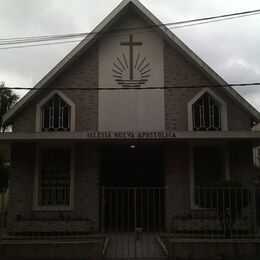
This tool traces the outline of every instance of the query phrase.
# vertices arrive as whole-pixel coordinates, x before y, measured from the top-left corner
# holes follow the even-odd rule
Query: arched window
[[[208,88],[204,88],[188,103],[189,131],[223,131],[227,130],[227,120],[226,103],[212,91]]]
[[[221,130],[221,104],[220,104],[212,97],[207,93],[206,93],[201,97],[193,104],[192,108],[193,126],[193,130],[196,131],[217,131]]]
[[[55,132],[56,131],[70,131],[71,129],[71,107],[56,93],[43,105],[41,109],[42,127],[42,131],[50,132],[51,131]]]

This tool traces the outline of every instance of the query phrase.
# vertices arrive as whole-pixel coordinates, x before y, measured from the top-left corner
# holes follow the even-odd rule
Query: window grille
[[[195,102],[192,107],[193,121],[193,130],[196,131],[217,131],[221,130],[221,105],[214,100],[208,93],[205,93],[202,97]]]
[[[71,153],[70,148],[46,148],[42,150],[41,157],[41,163],[39,183],[39,202],[40,206],[50,205],[53,206],[57,205],[60,206],[69,206],[70,202],[70,184],[71,162]]]
[[[258,146],[259,147],[255,147],[253,150],[253,154],[254,166],[258,169],[260,169],[260,147]]]
[[[215,147],[209,146],[211,147],[193,147],[193,164],[194,186],[197,187],[206,187],[224,179],[224,164],[223,151],[222,147]]]
[[[69,105],[57,94],[55,94],[52,98],[43,105],[42,110],[42,131],[70,131],[70,117],[71,109]]]
[[[258,186],[260,183],[260,147],[258,146],[253,149],[253,159],[255,170],[255,182]]]

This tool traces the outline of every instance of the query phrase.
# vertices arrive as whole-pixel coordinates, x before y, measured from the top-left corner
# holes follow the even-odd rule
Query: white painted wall
[[[141,131],[150,130],[159,131],[165,129],[164,96],[164,90],[125,90],[111,91],[101,90],[99,93],[99,131]],[[134,66],[139,52],[140,54],[137,65],[134,71],[134,79],[141,77],[138,68],[143,58],[146,58],[141,67],[148,63],[150,64],[141,72],[152,70],[145,75],[151,75],[143,87],[147,86],[151,87],[164,86],[163,55],[163,40],[154,32],[142,32],[133,33],[133,40],[136,42],[142,42],[143,46],[134,46]],[[120,64],[117,60],[117,56],[121,59],[126,70],[119,66],[123,71],[122,79],[129,79],[129,70],[127,69],[122,55],[124,53],[129,66],[129,47],[120,45],[121,42],[129,42],[129,31],[116,36],[108,37],[103,38],[100,42],[99,51],[99,87],[103,88],[116,87],[120,87],[112,75],[118,75],[111,70],[115,68],[113,63]],[[143,26],[147,26],[144,22],[133,16],[126,16],[123,21],[116,29]]]

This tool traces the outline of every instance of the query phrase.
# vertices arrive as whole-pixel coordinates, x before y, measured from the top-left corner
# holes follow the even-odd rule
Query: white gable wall
[[[113,75],[121,77],[124,80],[130,79],[130,74],[129,69],[130,65],[129,58],[129,46],[123,46],[119,44],[122,42],[129,42],[130,38],[130,34],[133,34],[133,42],[142,42],[142,46],[133,46],[133,80],[139,79],[143,76],[148,76],[142,79],[147,79],[146,83],[141,85],[141,87],[151,87],[164,86],[163,53],[163,40],[157,34],[146,28],[141,31],[135,32],[124,31],[119,35],[114,35],[111,37],[105,37],[100,41],[99,50],[99,88],[110,88],[123,87],[114,80],[117,79]],[[164,90],[127,90],[109,91],[103,90],[99,91],[99,102],[98,106],[99,126],[99,131],[139,131],[150,130],[159,131],[165,129],[164,94]],[[146,24],[135,16],[128,15],[120,25],[114,29],[146,26]],[[112,64],[115,63],[120,69]],[[124,59],[123,54],[125,55],[126,63]],[[121,75],[113,71],[118,71]],[[122,62],[123,66],[119,63]]]

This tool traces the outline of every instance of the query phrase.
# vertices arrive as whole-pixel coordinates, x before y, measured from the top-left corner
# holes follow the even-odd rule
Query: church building
[[[124,0],[89,34],[12,108],[4,116],[5,123],[12,126],[12,133],[0,134],[0,141],[11,144],[11,167],[7,227],[6,234],[10,236],[50,235],[63,234],[81,235],[111,232],[133,232],[137,229],[143,232],[182,234],[221,234],[221,227],[214,213],[201,205],[200,196],[211,196],[205,189],[226,181],[240,184],[248,189],[255,186],[255,174],[252,151],[254,146],[260,139],[260,132],[251,130],[252,126],[260,121],[259,112],[255,109],[165,26],[137,0]],[[249,215],[248,222],[236,221],[235,230],[248,230],[252,222]],[[254,234],[260,228],[255,220]]]

